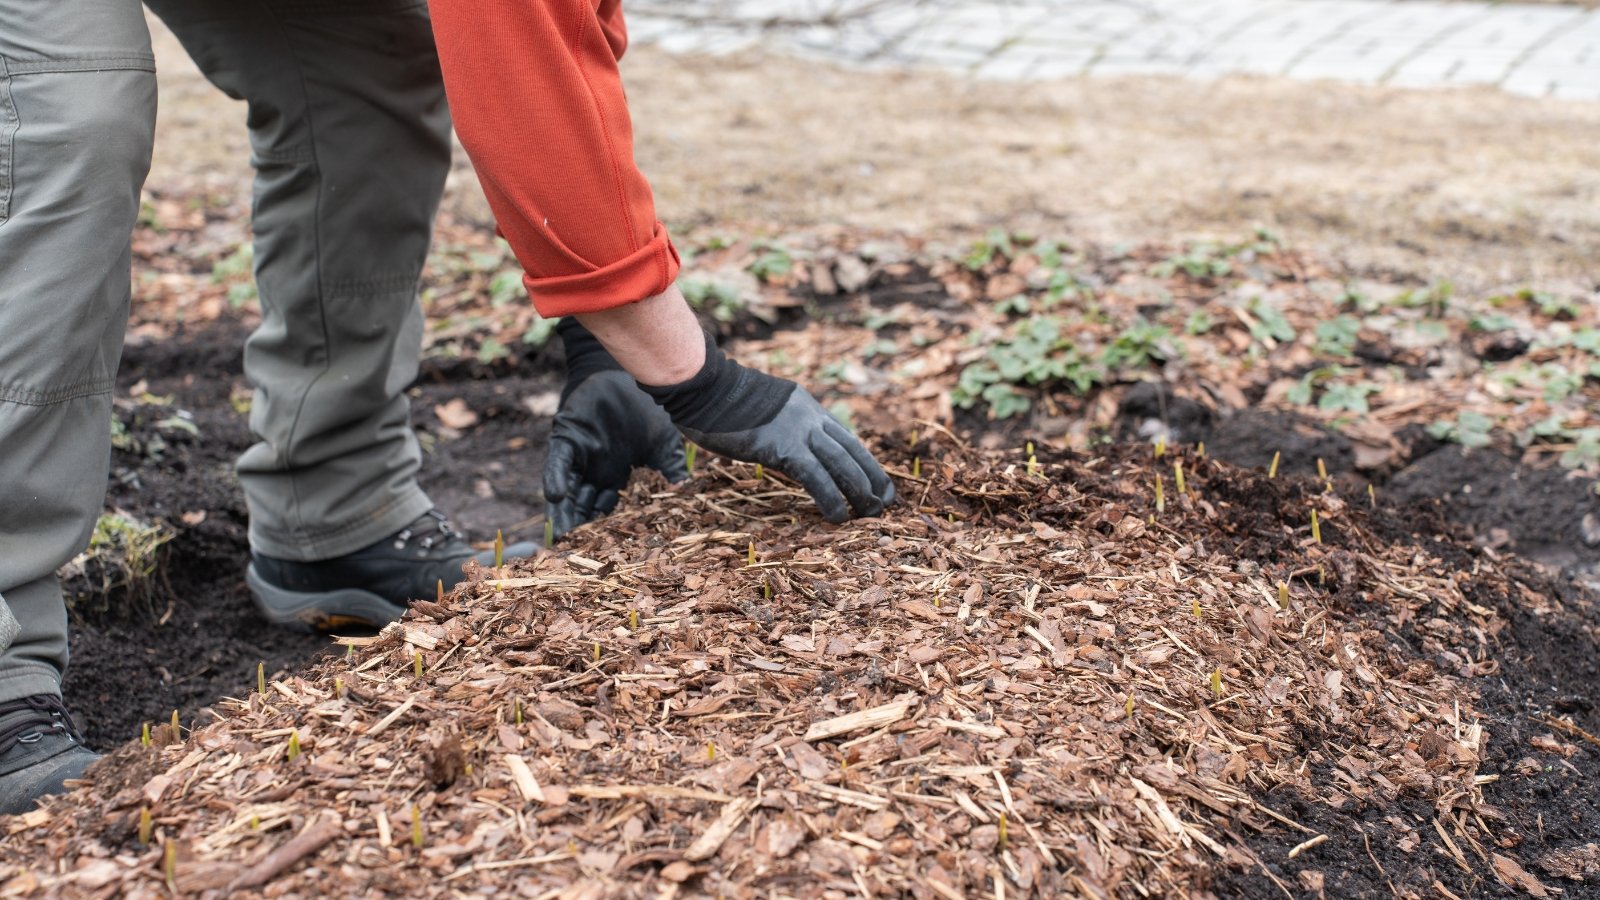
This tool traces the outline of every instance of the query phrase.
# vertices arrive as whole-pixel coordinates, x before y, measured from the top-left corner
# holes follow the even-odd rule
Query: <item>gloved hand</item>
[[[642,386],[671,416],[672,422],[693,441],[711,451],[743,461],[759,463],[794,478],[808,491],[828,520],[841,523],[851,516],[877,516],[894,498],[894,485],[866,448],[807,392],[792,382],[743,367],[724,356],[708,334],[705,364],[699,373],[684,383],[662,387]]]
[[[613,510],[635,467],[651,467],[675,482],[689,478],[682,439],[667,413],[616,363],[593,336],[573,319],[566,319],[557,328],[566,345],[569,376],[553,423],[544,473],[545,509],[555,537]]]

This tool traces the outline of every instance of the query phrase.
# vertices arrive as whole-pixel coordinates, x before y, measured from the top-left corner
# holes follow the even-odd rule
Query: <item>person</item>
[[[737,365],[716,347],[674,286],[679,261],[632,157],[631,127],[618,69],[627,36],[618,0],[436,0],[433,24],[422,0],[147,0],[215,86],[246,103],[254,169],[254,263],[263,319],[245,345],[245,371],[256,389],[249,422],[257,439],[236,465],[250,515],[248,583],[256,605],[272,623],[322,628],[397,618],[408,600],[456,582],[471,551],[415,482],[421,459],[403,391],[417,374],[423,320],[415,293],[449,162],[451,111],[503,232],[526,271],[525,285],[542,315],[559,316],[569,364],[544,471],[548,517],[560,534],[612,509],[635,467],[683,479],[682,439],[796,477],[831,521],[881,512],[895,488],[868,451],[799,385]],[[154,141],[155,77],[148,30],[136,0],[0,0],[0,813],[21,812],[81,774],[93,758],[59,696],[68,656],[66,611],[55,572],[85,545],[101,507],[108,462],[111,397],[130,301],[130,237]]]

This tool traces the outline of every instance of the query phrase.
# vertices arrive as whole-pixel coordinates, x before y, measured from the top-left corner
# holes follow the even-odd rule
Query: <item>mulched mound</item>
[[[93,785],[8,822],[0,863],[5,895],[315,894],[601,896],[1208,896],[1219,872],[1257,872],[1292,896],[1321,890],[1318,874],[1285,886],[1250,848],[1260,832],[1299,835],[1290,859],[1328,839],[1281,806],[1283,799],[1337,808],[1402,800],[1431,814],[1422,836],[1473,878],[1536,894],[1547,889],[1496,831],[1503,817],[1483,800],[1486,733],[1469,679],[1495,671],[1488,649],[1507,623],[1501,611],[1468,599],[1489,591],[1535,613],[1548,604],[1487,553],[1459,547],[1470,568],[1423,549],[1389,514],[1314,480],[1269,479],[1193,455],[1134,448],[1092,458],[975,450],[936,428],[882,441],[903,500],[882,518],[828,527],[793,486],[744,465],[705,460],[689,485],[636,484],[617,513],[537,558],[503,570],[478,570],[460,587],[350,652],[226,706],[221,720],[125,746],[92,771]]]

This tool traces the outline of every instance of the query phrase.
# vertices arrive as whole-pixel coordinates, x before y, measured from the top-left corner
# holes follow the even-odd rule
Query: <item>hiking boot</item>
[[[48,693],[0,703],[0,815],[20,814],[31,810],[40,797],[66,791],[64,781],[81,777],[88,765],[98,759],[98,755],[82,746],[83,738],[59,697]]]
[[[475,552],[439,511],[430,511],[394,535],[361,550],[328,560],[306,562],[280,559],[256,553],[247,571],[247,580],[258,609],[271,623],[304,630],[326,631],[349,628],[378,628],[401,617],[412,599],[434,599],[440,581],[447,591],[463,579],[462,565],[473,558],[483,565],[494,565],[493,551]],[[529,556],[537,549],[533,543],[519,543],[505,547],[505,559]]]

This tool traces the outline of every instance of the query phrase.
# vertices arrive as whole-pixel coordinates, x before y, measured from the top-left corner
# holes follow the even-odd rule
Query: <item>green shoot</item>
[[[749,544],[747,550],[747,567],[753,567],[756,563],[756,559],[753,539]]]
[[[264,662],[258,662],[258,693],[264,696],[266,692],[266,685],[264,673]]]
[[[346,656],[347,660],[351,659],[354,654],[354,644],[346,644]]]
[[[1039,474],[1039,465],[1035,456],[1031,455],[1028,457],[1027,470],[1027,474],[1031,477]]]
[[[1025,445],[1025,452],[1028,457],[1033,457],[1035,454],[1034,444],[1029,440]]]
[[[286,757],[287,761],[292,762],[301,754],[301,748],[297,730],[291,730],[288,741],[286,751]]]
[[[1197,446],[1196,454],[1199,459],[1206,459],[1206,447],[1204,441],[1200,441]]]
[[[1369,505],[1374,509],[1376,505],[1375,487],[1369,483],[1367,487],[1367,491],[1369,498]]]
[[[523,714],[522,705],[520,701],[520,697],[514,698],[513,707],[513,716],[514,724],[521,726],[523,723]]]
[[[1281,458],[1281,451],[1275,452],[1269,467],[1268,476],[1269,479],[1275,479],[1277,474]]]
[[[260,816],[253,814],[249,820],[249,827],[254,831],[259,831],[261,824]]]
[[[998,827],[998,846],[1003,851],[1008,849],[1009,838],[1008,819],[1006,814],[1003,812],[999,814]]]
[[[1325,463],[1323,459],[1319,457],[1316,461],[1319,479],[1325,482],[1329,480]]]
[[[1192,599],[1192,613],[1197,618],[1203,617],[1203,609],[1198,599]]]
[[[1277,585],[1278,591],[1278,604],[1281,610],[1288,610],[1290,602],[1289,591],[1287,583],[1283,581],[1279,581]]]
[[[436,583],[436,601],[441,604],[444,602],[444,587],[441,578]]]
[[[142,845],[149,846],[153,833],[153,821],[149,807],[143,807],[140,812],[138,828],[138,842]]]
[[[423,658],[420,650],[414,650],[413,665],[414,676],[420,678],[423,674]]]
[[[1220,669],[1214,669],[1210,676],[1210,684],[1213,694],[1218,698],[1222,697],[1223,689],[1223,684]]]
[[[341,678],[336,677],[334,680],[334,697],[337,699],[342,699],[343,693],[343,683]]]
[[[181,724],[178,710],[174,709],[171,715],[170,724],[175,740],[181,740]]]
[[[502,531],[497,529],[494,545],[494,568],[499,569],[503,566],[505,544]]]
[[[629,611],[629,622],[630,630],[637,631],[640,623],[639,616],[637,609],[634,609]]]
[[[1155,482],[1155,504],[1157,513],[1164,512],[1165,503],[1163,477],[1158,472]]]
[[[1154,445],[1154,459],[1160,459],[1164,457],[1166,450],[1166,441],[1165,437],[1160,437]]]
[[[142,728],[140,740],[141,746],[147,748],[151,746],[151,737],[150,724],[147,722],[142,724]]]
[[[547,519],[544,525],[545,535],[544,545],[548,547],[552,546],[554,542],[554,530],[553,521]]]
[[[716,759],[716,747],[714,742],[708,742],[707,747],[707,759],[708,763],[713,763]]]
[[[424,844],[424,836],[420,811],[416,804],[412,804],[410,812],[411,816],[411,842],[414,848],[420,850]]]
[[[756,463],[754,467],[754,476],[756,480],[764,480],[764,466],[760,463]]]
[[[1187,493],[1185,477],[1182,460],[1174,462],[1175,482],[1177,490],[1180,495],[1186,495]]]
[[[1135,702],[1134,697],[1131,693],[1127,696],[1124,708],[1125,714],[1128,718],[1132,718],[1135,708]]]
[[[1322,543],[1320,524],[1318,513],[1316,509],[1311,509],[1311,528],[1314,542],[1318,544]]]
[[[600,642],[596,641],[593,644],[593,661],[598,664],[601,660],[602,654]]]
[[[176,871],[177,858],[176,853],[177,847],[174,841],[168,840],[165,846],[164,857],[164,875],[169,890],[175,891]]]
[[[762,587],[763,599],[768,600],[772,599],[773,591],[770,581],[763,581]]]
[[[912,468],[912,478],[921,478],[921,459],[919,455],[913,459]]]
[[[697,447],[695,443],[691,441],[686,443],[685,454],[686,469],[692,477],[694,473],[697,451]]]

